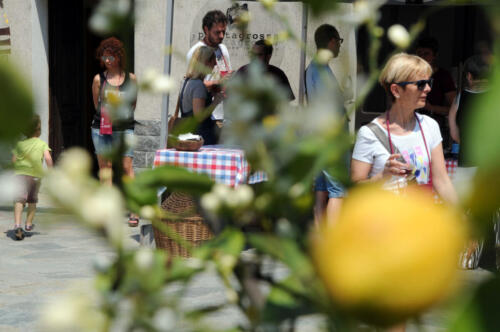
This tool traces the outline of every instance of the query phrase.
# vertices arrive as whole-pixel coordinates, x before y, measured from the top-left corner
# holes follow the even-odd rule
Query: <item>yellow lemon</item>
[[[378,324],[390,324],[398,322],[417,314],[449,295],[458,286],[458,255],[464,244],[466,233],[465,222],[461,216],[449,207],[434,204],[433,196],[419,189],[409,190],[405,196],[399,196],[374,186],[353,189],[344,203],[339,217],[334,224],[327,223],[314,234],[312,244],[312,257],[320,277],[323,281],[336,304],[341,308],[355,314],[363,320]]]

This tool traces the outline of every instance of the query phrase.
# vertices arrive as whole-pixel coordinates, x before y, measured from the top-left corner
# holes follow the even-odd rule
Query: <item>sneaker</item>
[[[19,228],[16,228],[14,232],[15,232],[14,235],[15,233],[16,240],[23,240],[25,236],[25,234],[22,228],[21,227],[17,227]]]
[[[35,226],[35,224],[30,224],[32,225],[25,225],[25,231],[32,231]]]

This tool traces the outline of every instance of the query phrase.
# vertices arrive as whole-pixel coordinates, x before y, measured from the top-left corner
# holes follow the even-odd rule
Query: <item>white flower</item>
[[[160,93],[169,93],[175,90],[176,88],[176,84],[174,80],[170,77],[165,75],[160,75],[153,81],[151,85],[153,92]]]
[[[211,212],[215,212],[219,209],[221,202],[221,201],[218,196],[213,193],[207,193],[202,196],[201,201],[201,206],[206,210]]]
[[[90,173],[91,167],[91,160],[88,152],[80,148],[72,148],[65,151],[62,155],[59,162],[59,168],[71,177],[81,177]]]
[[[97,13],[93,15],[92,16],[89,21],[89,25],[92,30],[98,33],[107,33],[111,28],[111,21],[109,17],[100,13]]]
[[[410,41],[410,37],[408,32],[405,27],[402,26],[402,25],[396,24],[390,27],[388,31],[388,37],[394,45],[395,45],[400,48],[405,48],[409,46]]]
[[[112,181],[112,168],[111,168],[105,167],[107,168],[102,168],[98,171],[99,175],[99,179],[104,182],[111,181]]]
[[[235,192],[231,192],[230,194],[225,196],[223,200],[224,204],[228,207],[233,209],[239,206],[240,204],[240,202],[238,198],[234,193]]]
[[[212,194],[213,192],[218,198],[223,200],[228,196],[232,195],[232,191],[233,191],[230,187],[224,184],[218,183],[217,183],[213,186],[212,190]]]
[[[48,172],[44,179],[45,187],[53,202],[66,209],[78,209],[83,199],[90,194],[89,192],[84,186],[80,178],[75,178],[62,171],[58,168],[54,168]]]
[[[94,259],[93,264],[94,268],[99,272],[104,272],[108,270],[111,266],[114,260],[108,255],[98,254]]]
[[[146,271],[144,270],[148,270],[153,266],[154,256],[152,250],[148,248],[142,247],[135,253],[134,260],[134,261],[137,267],[141,270]]]
[[[238,299],[238,294],[232,289],[226,289],[226,297],[228,302],[231,303],[237,303]]]
[[[148,68],[144,73],[143,77],[141,81],[144,86],[148,89],[155,93],[168,93],[174,91],[176,88],[176,83],[171,77],[158,73],[154,68]]]
[[[145,218],[150,220],[154,219],[156,215],[156,211],[154,207],[150,205],[145,205],[147,206],[143,206],[140,211],[140,215]]]
[[[145,84],[151,84],[159,75],[159,73],[153,68],[147,68],[144,73],[141,82],[143,82]]]
[[[174,331],[175,329],[177,319],[174,311],[168,308],[162,308],[157,311],[153,317],[153,326],[160,331]]]
[[[333,54],[330,50],[326,49],[320,49],[317,54],[316,57],[316,61],[320,64],[328,64],[329,61],[333,58]]]
[[[108,236],[114,245],[119,245],[122,243],[124,235],[125,234],[123,221],[124,211],[124,204],[123,199],[120,193],[116,188],[107,186],[100,186],[91,196],[81,201],[80,215],[85,222],[96,227],[104,227]]]
[[[7,203],[11,204],[13,200],[17,197],[21,195],[22,191],[22,186],[24,185],[20,177],[18,177],[12,172],[2,172],[0,175],[0,203]]]
[[[239,185],[235,190],[234,194],[236,197],[240,206],[248,206],[252,201],[254,196],[252,188],[248,185]]]
[[[96,306],[99,301],[98,295],[92,285],[93,284],[79,282],[66,291],[61,295],[48,302],[43,308],[41,319],[42,326],[48,331],[96,331],[104,329],[106,319]]]
[[[231,271],[233,269],[237,262],[237,260],[234,256],[227,254],[223,254],[219,259],[219,264],[222,270],[227,273]]]
[[[305,186],[301,183],[296,183],[291,187],[289,191],[289,195],[293,198],[295,198],[301,196],[305,191]]]

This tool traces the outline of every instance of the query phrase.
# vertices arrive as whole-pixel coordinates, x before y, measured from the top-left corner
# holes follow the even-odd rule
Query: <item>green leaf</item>
[[[13,142],[18,139],[20,135],[28,126],[33,115],[33,102],[29,87],[9,62],[0,61],[0,123],[1,127],[0,134],[0,142]]]
[[[174,258],[171,263],[167,270],[168,276],[168,281],[170,282],[180,280],[187,281],[197,273],[203,270],[204,268],[202,265],[198,266],[190,266],[186,264],[187,260],[180,258]]]
[[[314,277],[314,269],[308,257],[301,249],[296,242],[287,238],[280,238],[273,235],[249,234],[248,238],[251,245],[261,252],[269,255],[279,260],[288,266],[292,271],[295,274],[302,279],[309,279]]]
[[[130,204],[137,206],[156,204],[157,198],[157,193],[159,188],[163,187],[167,187],[169,191],[180,191],[191,194],[201,194],[210,191],[214,182],[206,175],[193,173],[183,168],[167,165],[139,173],[136,178],[128,182],[124,183],[124,189]]]
[[[337,0],[302,0],[303,3],[308,4],[314,16],[317,16],[326,14],[326,12],[330,11],[334,11],[337,7]]]
[[[268,322],[278,322],[286,319],[293,318],[303,315],[309,314],[315,311],[315,308],[302,297],[297,297],[296,294],[307,294],[308,291],[296,277],[290,276],[272,287],[267,300],[263,313],[262,320]]]
[[[232,228],[226,227],[222,233],[218,236],[212,240],[205,243],[200,247],[194,250],[193,256],[203,259],[207,259],[215,251],[222,252],[222,253],[236,257],[238,257],[244,247],[245,242],[245,238],[242,232],[236,229]]]
[[[500,66],[496,66],[489,90],[474,108],[474,116],[471,120],[468,141],[463,142],[467,147],[467,151],[471,151],[470,159],[476,161],[477,165],[486,168],[490,168],[500,163],[500,130],[497,129],[500,122],[500,112],[498,112],[498,105],[500,105]],[[496,59],[497,63],[500,59],[500,56],[497,55]]]
[[[488,280],[481,284],[476,290],[472,298],[464,307],[457,319],[452,322],[448,330],[452,332],[466,332],[470,331],[479,332],[500,331],[500,317],[498,314],[498,308],[500,308],[500,279],[498,277]]]

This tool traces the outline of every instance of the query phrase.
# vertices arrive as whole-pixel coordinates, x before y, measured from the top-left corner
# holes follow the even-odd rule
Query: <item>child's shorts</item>
[[[25,175],[17,175],[22,181],[23,185],[21,189],[20,194],[15,200],[15,202],[19,202],[24,204],[27,203],[38,203],[38,194],[40,186],[41,179],[36,177]]]

